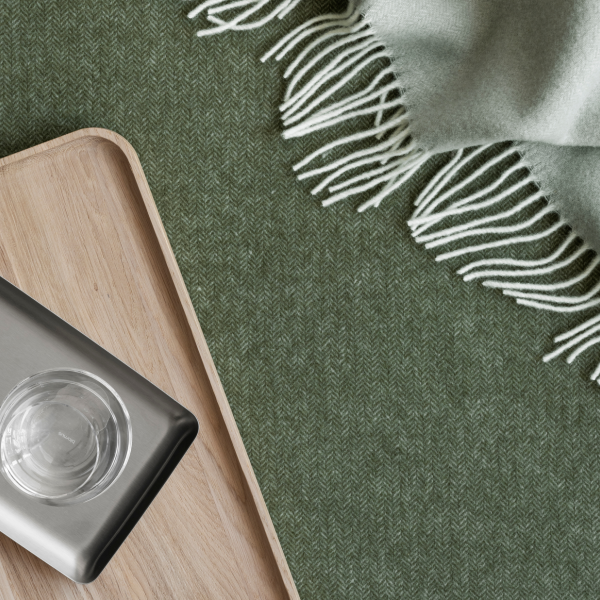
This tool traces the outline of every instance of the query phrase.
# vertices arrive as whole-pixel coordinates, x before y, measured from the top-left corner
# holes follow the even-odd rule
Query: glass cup
[[[56,505],[63,505],[90,500],[104,491],[119,477],[127,462],[131,448],[131,425],[128,412],[115,390],[99,377],[87,372],[70,369],[43,371],[22,381],[11,391],[0,408],[0,452],[2,471],[6,479],[17,489],[41,502]]]

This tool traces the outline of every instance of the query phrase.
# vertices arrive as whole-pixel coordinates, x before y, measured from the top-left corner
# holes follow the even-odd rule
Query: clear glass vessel
[[[126,407],[114,389],[99,377],[87,372],[70,369],[42,371],[26,379],[13,388],[0,408],[0,455],[3,474],[14,487],[41,502],[56,505],[64,505],[90,500],[104,491],[119,477],[127,462],[131,448],[131,423]]]

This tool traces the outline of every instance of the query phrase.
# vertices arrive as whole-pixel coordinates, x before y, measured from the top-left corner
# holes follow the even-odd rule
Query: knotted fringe
[[[323,176],[311,193],[326,193],[324,207],[358,194],[371,193],[358,210],[376,207],[432,159],[432,154],[417,146],[411,135],[409,118],[403,103],[401,86],[397,80],[386,49],[351,1],[345,13],[319,15],[290,32],[262,57],[263,62],[272,57],[279,62],[295,50],[297,54],[284,73],[288,86],[281,109],[285,138],[296,138],[337,126],[355,123],[355,131],[324,145],[293,167],[301,180]],[[458,271],[465,281],[482,280],[484,286],[499,289],[522,305],[559,313],[583,312],[600,305],[600,282],[589,284],[597,274],[600,257],[569,227],[539,189],[517,145],[511,145],[496,155],[488,145],[455,151],[446,164],[441,167],[415,201],[415,210],[408,223],[416,241],[430,250],[452,244],[453,248],[437,255],[438,262],[509,247],[525,248],[554,235],[557,247],[547,256],[536,259],[497,257],[479,259],[462,266]],[[288,14],[301,0],[207,0],[188,14],[192,18],[206,11],[206,17],[215,27],[198,31],[199,36],[230,30],[252,29]],[[600,314],[554,339],[558,347],[542,359],[546,362],[568,351],[567,363],[600,342]],[[320,166],[307,167],[333,151],[342,156]],[[556,279],[551,283],[536,283],[536,278],[551,275]],[[600,363],[590,377],[600,383]],[[368,73],[372,73],[370,81],[362,83]],[[587,285],[586,292],[572,291]],[[364,126],[366,117],[374,120]],[[216,15],[229,15],[228,20]]]

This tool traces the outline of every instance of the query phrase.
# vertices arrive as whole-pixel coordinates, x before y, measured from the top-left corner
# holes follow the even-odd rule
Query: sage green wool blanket
[[[356,215],[355,208],[370,198],[368,192],[322,210],[309,191],[319,181],[298,182],[290,167],[323,145],[358,130],[353,121],[286,142],[277,111],[286,91],[280,76],[296,55],[263,64],[257,59],[293,29],[320,14],[346,11],[345,3],[304,0],[284,18],[254,31],[195,39],[198,23],[184,19],[194,3],[47,0],[29,3],[7,0],[0,5],[0,154],[4,156],[83,127],[102,126],[123,134],[137,149],[303,600],[457,599],[596,599],[600,585],[600,491],[598,387],[587,379],[599,361],[590,348],[570,367],[559,361],[544,365],[538,358],[552,350],[551,338],[591,316],[526,309],[480,286],[462,283],[455,273],[463,261],[435,263],[431,254],[415,243],[407,226],[417,197],[454,154],[436,156],[375,210]],[[503,248],[502,257],[536,260],[557,250],[557,241],[549,236],[533,246]],[[474,169],[508,147],[502,144],[482,154]],[[367,85],[381,68],[379,64],[359,81]],[[582,256],[572,265],[584,269],[591,257]],[[360,127],[371,126],[373,117],[359,117]],[[487,173],[492,182],[504,169]]]
[[[311,193],[324,195],[323,206],[367,194],[357,209],[362,212],[387,200],[443,151],[452,150],[452,155],[414,200],[415,211],[408,223],[415,241],[437,251],[437,261],[466,258],[457,272],[467,281],[481,280],[485,286],[500,289],[524,306],[559,313],[597,313],[555,339],[559,345],[544,357],[545,362],[565,353],[569,362],[600,342],[600,283],[598,275],[600,232],[600,5],[594,0],[349,0],[345,11],[335,13],[320,12],[282,38],[261,60],[293,57],[283,76],[289,81],[280,109],[286,138],[296,138],[334,130],[343,123],[354,123],[354,131],[325,144],[293,166],[300,179],[321,179]],[[303,0],[205,0],[188,14],[191,19],[203,14],[214,26],[197,31],[200,37],[226,32],[256,29],[277,18],[284,19]],[[556,241],[552,253],[529,259],[526,246],[540,247],[540,240],[548,237]],[[523,250],[517,259],[490,251],[514,246]],[[600,380],[600,364],[591,372],[591,380]],[[374,120],[368,125],[358,120],[367,115]],[[500,149],[493,144],[505,142],[511,145]]]

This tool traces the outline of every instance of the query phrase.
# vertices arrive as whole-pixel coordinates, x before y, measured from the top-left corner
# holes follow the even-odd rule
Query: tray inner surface
[[[101,576],[85,590],[74,584],[5,537],[0,537],[0,589],[2,597],[33,598],[93,598],[298,598],[295,588],[176,264],[135,152],[121,137],[105,130],[85,129],[0,160],[0,274],[108,350],[192,411],[201,423],[197,439],[160,493]]]

